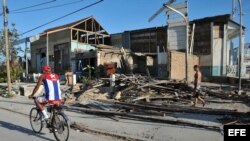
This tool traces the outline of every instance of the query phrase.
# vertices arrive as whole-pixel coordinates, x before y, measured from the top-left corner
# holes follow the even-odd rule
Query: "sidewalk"
[[[214,131],[184,126],[179,126],[167,124],[156,123],[133,120],[118,118],[119,121],[109,118],[92,115],[89,115],[80,113],[70,112],[66,111],[71,123],[75,122],[85,126],[83,127],[88,129],[102,132],[111,134],[124,136],[135,139],[153,141],[191,141],[196,140],[211,141],[209,140],[218,141],[223,141],[223,135],[218,132]],[[34,106],[33,101],[23,96],[16,96],[12,98],[4,98],[0,97],[0,108],[19,113],[29,115],[29,110]],[[214,121],[216,117],[205,117],[204,115],[200,115],[195,117],[191,115],[186,116],[181,118],[189,118],[194,120],[201,119],[206,119],[206,121],[198,120],[198,122],[212,122],[208,124],[219,124]]]

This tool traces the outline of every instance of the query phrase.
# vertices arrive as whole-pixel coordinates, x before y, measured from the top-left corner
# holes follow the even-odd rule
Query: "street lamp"
[[[187,44],[189,44],[188,41],[188,28],[189,22],[187,18],[184,14],[177,10],[166,4],[164,4],[164,8],[165,7],[177,13],[181,16],[183,16],[181,17],[185,20],[186,26],[186,46],[185,61],[185,65],[186,75],[185,73],[186,77],[186,81],[187,83],[189,82],[189,78],[188,74],[189,72],[188,67],[189,69],[188,62],[188,52],[189,48],[188,50],[189,45]]]
[[[185,73],[186,81],[187,83],[189,80],[188,71],[189,73],[188,66],[188,49],[189,51],[188,46],[189,48],[188,41],[188,29],[189,23],[188,19],[184,14],[172,7],[169,5],[176,1],[177,0],[170,0],[166,3],[164,3],[162,7],[154,14],[150,17],[148,21],[150,22],[164,10],[167,9],[169,9],[175,12],[181,16],[185,21],[186,25],[186,46],[185,61],[185,69],[186,75]]]

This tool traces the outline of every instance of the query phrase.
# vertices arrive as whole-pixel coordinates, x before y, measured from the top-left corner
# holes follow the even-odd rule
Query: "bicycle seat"
[[[62,106],[57,104],[52,104],[51,107],[52,107],[56,110],[61,110],[62,108]]]

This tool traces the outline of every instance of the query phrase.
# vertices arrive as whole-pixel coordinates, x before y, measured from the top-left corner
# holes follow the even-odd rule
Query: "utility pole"
[[[46,65],[50,66],[49,65],[49,34],[47,31],[46,36]],[[43,66],[42,65],[42,67],[43,67]]]
[[[10,70],[9,55],[9,44],[8,29],[8,22],[7,13],[8,15],[7,11],[6,0],[2,0],[3,6],[3,12],[4,28],[4,39],[6,40],[4,40],[6,55],[6,61],[7,77],[8,91],[8,95],[11,95],[11,85]]]
[[[241,70],[242,66],[242,53],[243,45],[242,41],[243,43],[242,38],[243,31],[242,28],[242,13],[243,15],[242,9],[242,5],[241,0],[238,0],[240,11],[240,37],[239,41],[240,39],[239,46],[239,70],[238,68],[239,72],[239,87],[238,85],[239,89],[238,94],[241,94],[241,75],[242,73],[241,74],[242,68]]]
[[[28,43],[28,38],[26,38],[25,41],[25,55],[26,69],[26,80],[28,80],[28,56],[27,58],[28,51],[28,47],[27,43],[28,45],[27,41]]]
[[[233,21],[235,17],[236,9],[235,0],[232,0],[232,9],[231,18]]]

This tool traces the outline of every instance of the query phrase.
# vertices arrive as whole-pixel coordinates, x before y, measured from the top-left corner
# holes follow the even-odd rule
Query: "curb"
[[[120,135],[111,133],[100,131],[102,130],[90,129],[86,127],[82,124],[80,123],[74,122],[72,123],[71,123],[70,127],[73,128],[75,128],[81,131],[93,133],[98,134],[102,134],[100,135],[115,137],[115,138],[124,140],[129,141],[145,141],[147,140],[133,138],[131,137],[126,136],[119,134]]]

